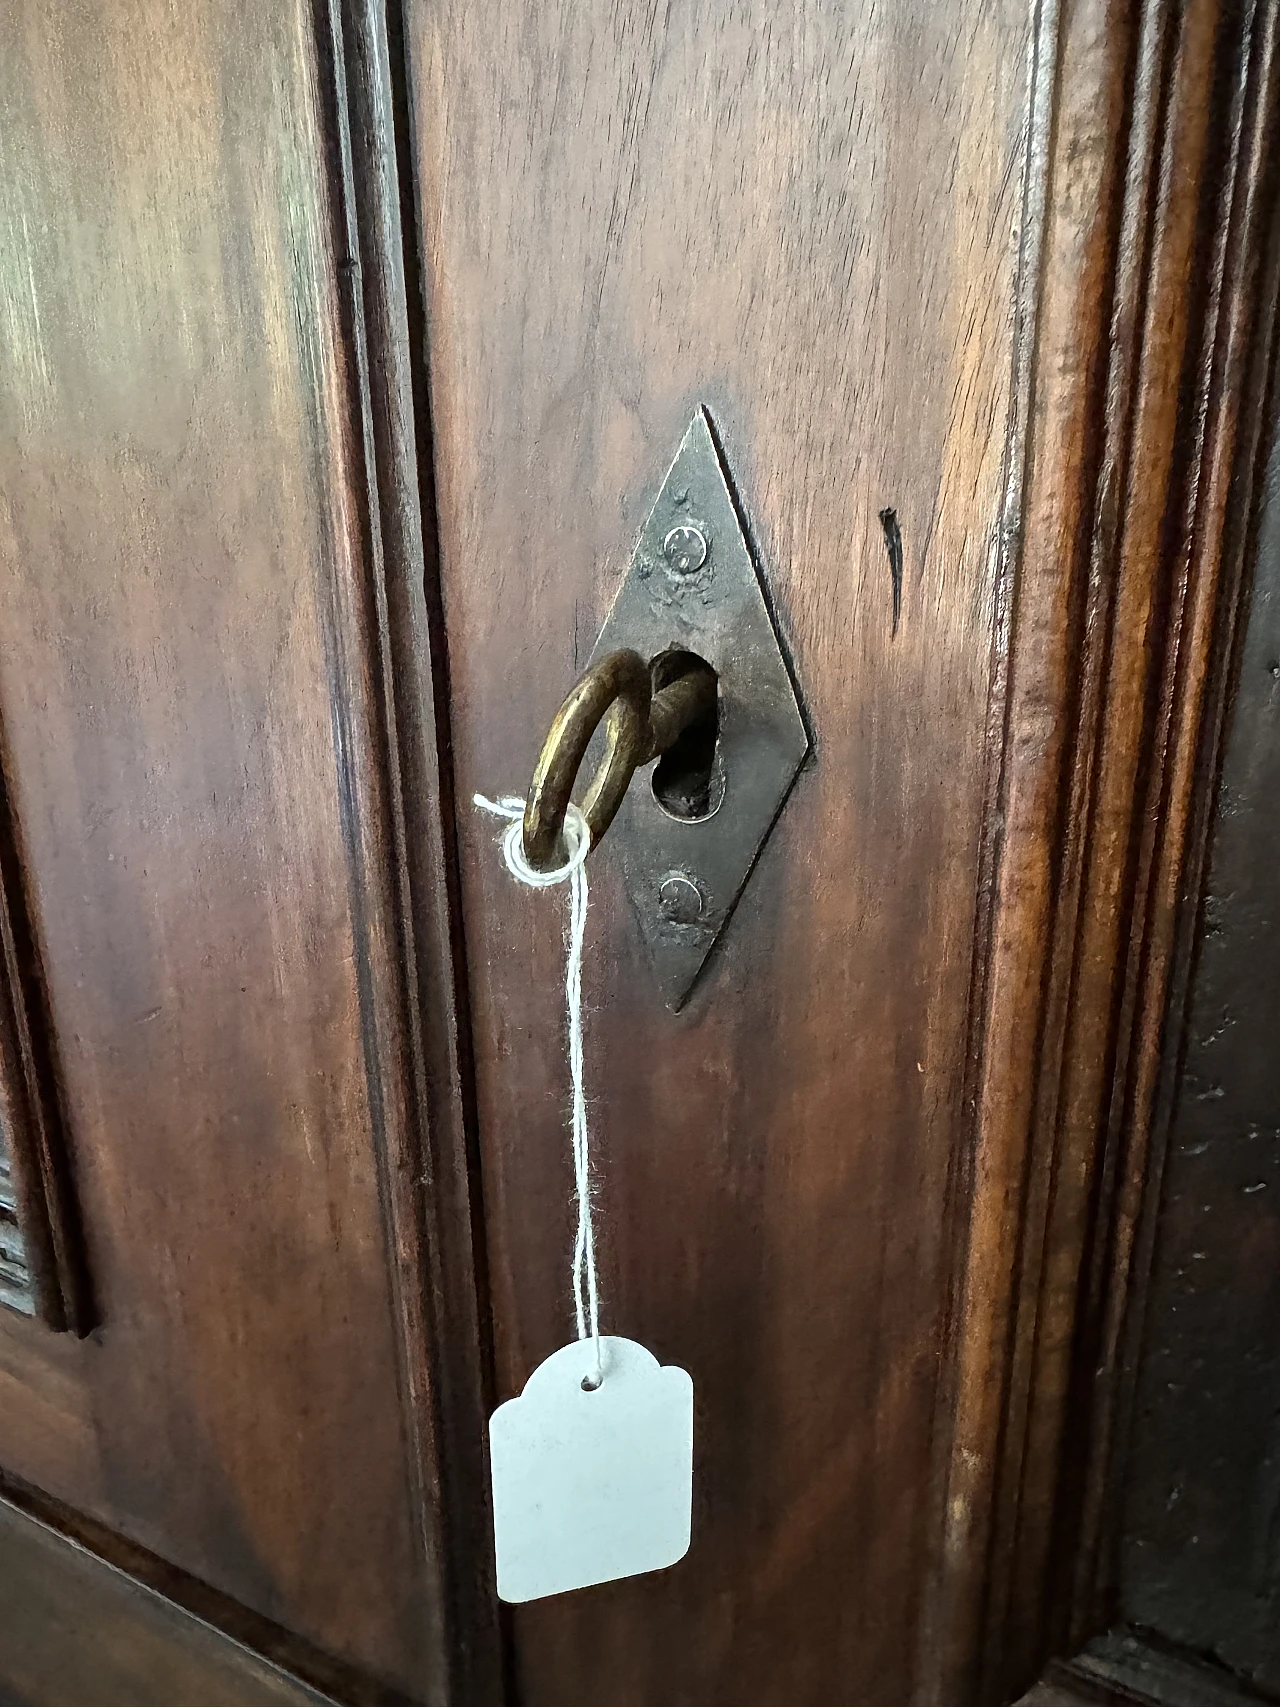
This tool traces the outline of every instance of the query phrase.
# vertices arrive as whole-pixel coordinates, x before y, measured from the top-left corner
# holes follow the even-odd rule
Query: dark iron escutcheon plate
[[[693,821],[672,817],[654,798],[651,769],[636,776],[605,843],[621,861],[627,887],[666,1002],[675,1010],[683,1004],[730,914],[809,748],[806,725],[707,415],[701,408],[688,428],[645,525],[625,579],[592,654],[592,661],[617,648],[631,647],[647,659],[675,648],[695,653],[713,666],[719,678],[719,737],[709,816]]]

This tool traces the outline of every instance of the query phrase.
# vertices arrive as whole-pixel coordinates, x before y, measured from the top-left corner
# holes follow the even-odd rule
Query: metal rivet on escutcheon
[[[663,879],[659,889],[659,900],[663,918],[674,924],[694,924],[701,916],[706,903],[700,887],[695,880],[685,873],[673,872]]]
[[[663,554],[669,566],[679,574],[687,574],[695,572],[705,564],[709,551],[707,541],[701,530],[691,524],[679,524],[668,532],[663,542]]]

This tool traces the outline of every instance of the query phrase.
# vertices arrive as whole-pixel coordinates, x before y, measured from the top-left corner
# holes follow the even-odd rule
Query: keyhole
[[[719,708],[717,696],[708,715],[691,724],[659,759],[652,775],[652,790],[659,807],[672,818],[692,823],[712,817],[724,798],[725,784],[719,762]],[[694,652],[673,649],[653,659],[651,666],[653,690],[657,692],[694,670],[715,670]]]

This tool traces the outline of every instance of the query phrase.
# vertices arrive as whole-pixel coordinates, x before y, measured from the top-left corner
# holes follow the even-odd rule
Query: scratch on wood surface
[[[888,507],[881,510],[879,514],[889,558],[892,587],[892,637],[896,638],[899,628],[901,613],[903,573],[903,554],[901,532],[894,508]]]

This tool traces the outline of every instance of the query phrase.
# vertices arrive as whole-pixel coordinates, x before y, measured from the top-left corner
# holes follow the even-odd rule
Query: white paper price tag
[[[691,1543],[693,1388],[689,1374],[674,1366],[662,1367],[646,1348],[623,1337],[601,1338],[604,1379],[594,1391],[582,1386],[595,1367],[589,1339],[559,1349],[532,1373],[521,1396],[498,1407],[489,1424],[498,1595],[506,1602],[523,1602],[670,1566],[682,1558]]]

